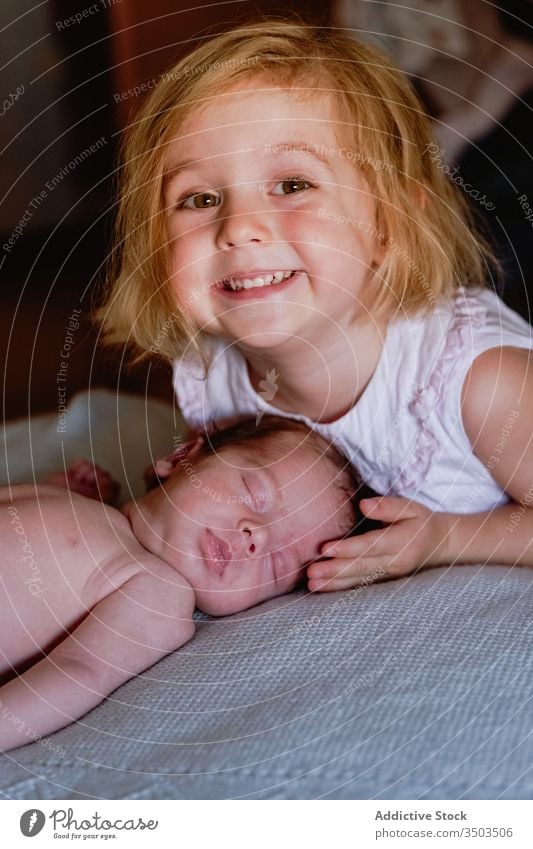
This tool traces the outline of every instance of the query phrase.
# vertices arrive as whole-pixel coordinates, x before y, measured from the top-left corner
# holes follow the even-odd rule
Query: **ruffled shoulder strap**
[[[476,355],[476,331],[485,325],[487,320],[487,307],[475,297],[465,295],[461,289],[454,300],[452,319],[445,336],[441,351],[427,380],[423,385],[417,385],[408,404],[408,410],[416,426],[416,447],[407,464],[398,474],[398,478],[394,483],[395,488],[412,491],[422,487],[432,464],[442,451],[442,447],[435,433],[433,424],[435,415],[447,415],[447,409],[456,408],[459,402],[462,383],[458,386],[457,374],[459,370],[465,375]]]

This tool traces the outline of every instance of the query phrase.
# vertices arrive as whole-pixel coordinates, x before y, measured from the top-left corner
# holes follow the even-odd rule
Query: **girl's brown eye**
[[[217,195],[211,192],[203,192],[197,194],[191,195],[184,200],[179,204],[181,207],[197,209],[208,209],[219,205],[220,199]]]
[[[286,178],[278,183],[275,188],[281,187],[281,191],[274,190],[272,194],[281,195],[288,195],[298,193],[306,189],[311,188],[311,184],[303,178],[297,178]]]

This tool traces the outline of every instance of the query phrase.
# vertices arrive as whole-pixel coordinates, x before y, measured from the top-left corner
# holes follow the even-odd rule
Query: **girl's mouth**
[[[215,284],[215,288],[221,291],[232,293],[238,293],[246,291],[254,290],[254,293],[258,290],[279,286],[294,277],[297,271],[292,270],[290,271],[279,271],[258,273],[247,276],[242,275],[227,277],[219,281]]]

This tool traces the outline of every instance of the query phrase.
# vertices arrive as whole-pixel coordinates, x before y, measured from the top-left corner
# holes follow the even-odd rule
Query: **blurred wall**
[[[155,79],[167,68],[207,37],[226,30],[249,19],[268,15],[285,16],[294,14],[311,23],[328,25],[332,3],[317,0],[291,0],[282,4],[268,0],[253,3],[246,0],[233,0],[191,8],[191,4],[162,0],[148,4],[139,0],[128,0],[128,2],[114,3],[110,7],[113,35],[112,51],[113,55],[112,79],[115,92],[122,93]],[[138,105],[135,97],[118,101],[117,119],[120,127],[125,126]]]
[[[141,96],[117,101],[116,94],[156,77],[198,39],[254,16],[295,12],[308,22],[327,23],[330,3],[306,2],[273,3],[238,0],[193,8],[167,0],[48,0],[43,4],[22,0],[0,6],[0,57],[5,68],[0,71],[1,102],[0,235],[0,361],[4,367],[2,391],[6,418],[59,409],[57,376],[69,317],[76,314],[76,329],[64,381],[60,383],[62,404],[84,387],[105,386],[172,399],[170,369],[159,361],[129,369],[115,352],[103,348],[91,316],[111,246],[116,186],[115,182],[116,152],[122,129],[141,101]]]
[[[57,191],[52,204],[46,203],[31,207],[31,201],[44,190],[46,181],[60,170],[68,160],[68,143],[63,134],[70,121],[61,101],[61,94],[65,84],[65,70],[54,30],[50,26],[48,5],[37,5],[31,0],[21,0],[16,5],[0,4],[0,27],[2,31],[0,50],[2,119],[0,123],[1,180],[0,230],[9,233],[28,208],[25,225],[32,230],[36,226],[47,227],[59,219],[72,205],[73,195],[68,180]]]

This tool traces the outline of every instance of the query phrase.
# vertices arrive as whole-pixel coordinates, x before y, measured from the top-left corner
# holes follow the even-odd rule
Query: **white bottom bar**
[[[65,800],[1,801],[2,845],[6,847],[32,846],[36,848],[69,844],[124,847],[215,846],[220,849],[262,849],[304,847],[308,849],[328,849],[332,847],[352,847],[356,849],[402,847],[425,849],[444,847],[527,849],[533,848],[533,803],[529,801],[379,801],[358,800],[350,801],[223,801],[113,800],[91,801]],[[27,842],[35,835],[35,844]]]

